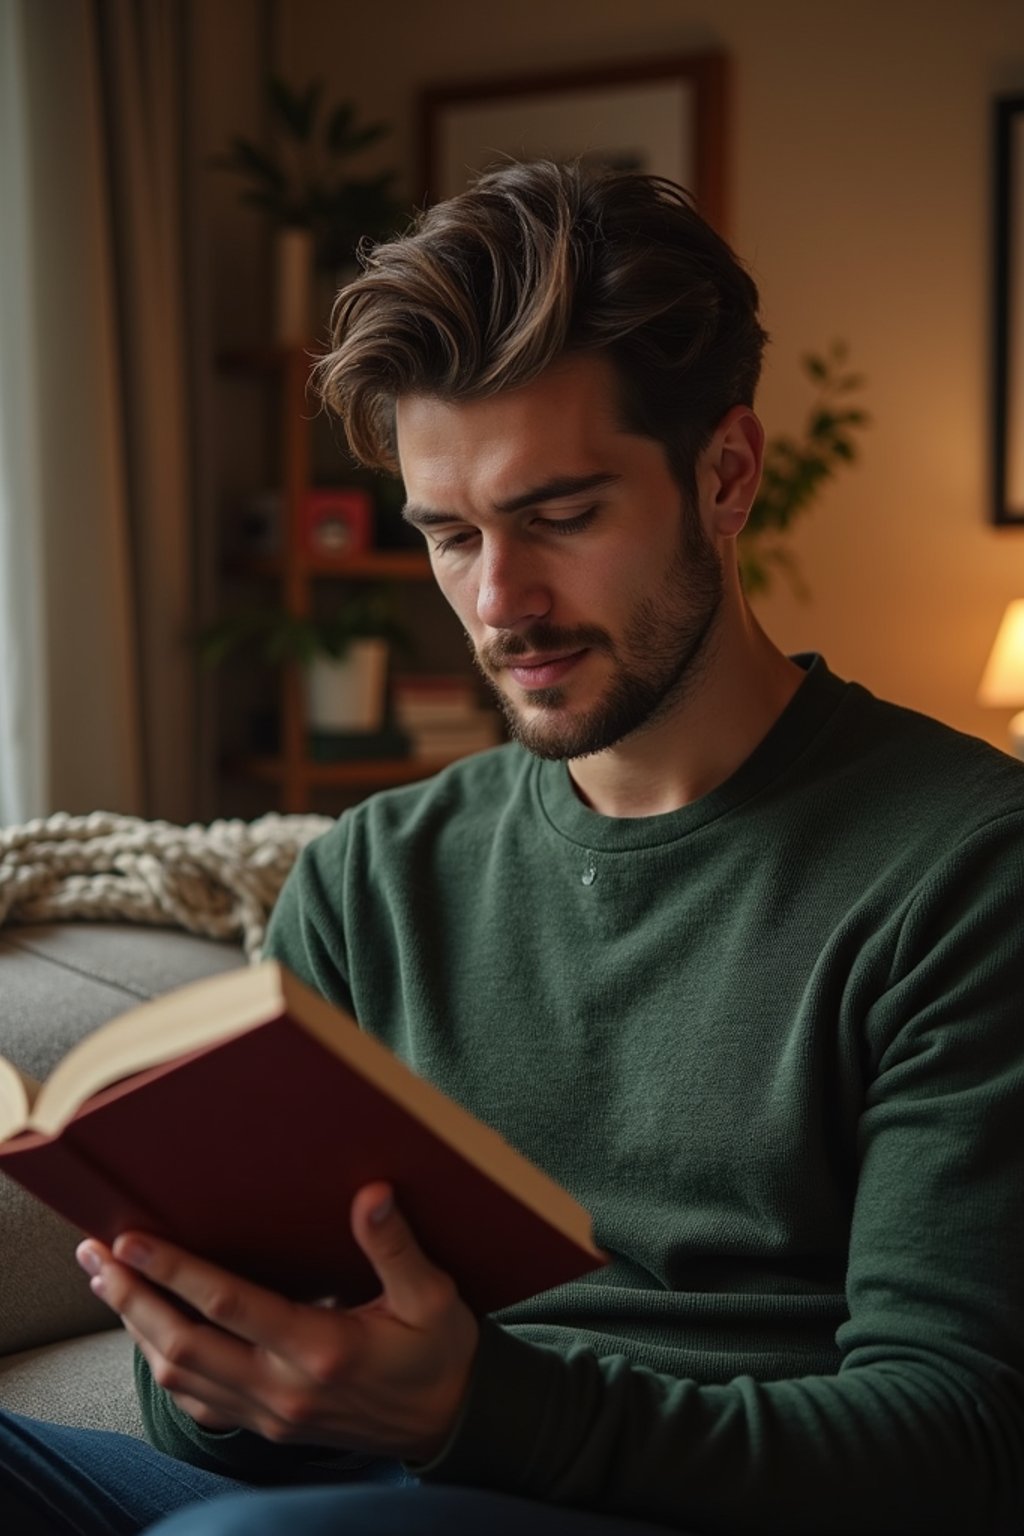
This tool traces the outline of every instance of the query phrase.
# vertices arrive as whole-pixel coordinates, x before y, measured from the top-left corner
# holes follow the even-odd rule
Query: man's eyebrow
[[[537,505],[606,487],[618,482],[622,476],[608,472],[598,472],[593,474],[580,476],[556,476],[515,496],[494,504],[494,510],[503,513],[515,513]],[[457,515],[408,502],[402,508],[402,516],[408,522],[422,528],[458,521]]]

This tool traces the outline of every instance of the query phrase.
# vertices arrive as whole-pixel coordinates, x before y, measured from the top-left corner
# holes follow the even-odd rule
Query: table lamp
[[[1008,604],[995,639],[978,691],[978,702],[985,706],[1019,708],[1024,705],[1024,599],[1017,599]],[[1024,708],[1010,720],[1009,730],[1015,755],[1024,759]]]

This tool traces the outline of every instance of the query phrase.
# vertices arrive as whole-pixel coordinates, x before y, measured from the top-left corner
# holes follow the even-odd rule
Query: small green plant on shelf
[[[850,401],[865,382],[862,375],[847,370],[848,346],[835,340],[824,355],[808,353],[802,360],[803,369],[817,389],[802,436],[778,435],[766,442],[762,480],[746,528],[739,541],[739,564],[744,587],[749,596],[769,591],[776,569],[784,572],[797,596],[805,599],[808,594],[793,554],[783,542],[794,520],[811,509],[829,479],[858,457],[855,433],[871,423],[868,414]]]
[[[393,596],[387,588],[368,587],[352,595],[327,615],[297,615],[275,606],[250,607],[209,626],[198,635],[199,660],[209,669],[220,665],[236,652],[257,650],[266,662],[277,665],[295,663],[308,668],[321,656],[341,662],[357,639],[382,639],[400,650],[409,647],[410,633],[395,617]]]
[[[341,101],[322,114],[323,82],[316,80],[299,90],[273,74],[266,86],[272,122],[276,131],[277,151],[272,153],[251,139],[236,135],[230,140],[227,154],[213,159],[213,166],[239,176],[243,182],[242,202],[265,210],[276,225],[311,230],[318,266],[336,269],[351,261],[363,237],[378,239],[396,231],[409,212],[393,193],[397,172],[387,171],[360,176],[351,174],[348,163],[393,130],[386,122],[358,123],[354,103]]]

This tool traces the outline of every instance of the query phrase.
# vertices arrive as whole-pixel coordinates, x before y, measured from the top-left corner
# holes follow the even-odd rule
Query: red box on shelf
[[[372,545],[372,501],[366,490],[352,487],[312,490],[306,494],[302,506],[302,536],[306,556],[343,557],[367,551]]]

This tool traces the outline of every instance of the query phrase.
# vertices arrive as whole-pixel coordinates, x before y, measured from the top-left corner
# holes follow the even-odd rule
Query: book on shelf
[[[394,677],[392,687],[393,708],[396,720],[401,726],[406,727],[430,723],[460,721],[473,716],[478,710],[478,698],[476,686],[472,678],[456,675],[438,674],[428,675],[405,674]]]
[[[410,676],[396,678],[393,689],[393,706],[396,723],[410,740],[412,756],[418,760],[455,758],[492,747],[500,740],[498,721],[493,710],[479,707],[474,680],[458,676]]]
[[[494,1131],[409,1068],[343,1010],[321,998],[277,962],[268,961],[189,984],[114,1019],[78,1043],[40,1085],[0,1058],[0,1168],[78,1227],[108,1243],[127,1228],[150,1232],[299,1300],[335,1297],[348,1306],[363,1302],[379,1290],[372,1269],[350,1233],[349,1212],[353,1194],[368,1181],[387,1180],[427,1255],[454,1278],[466,1302],[478,1312],[489,1312],[580,1276],[606,1261],[593,1241],[589,1216],[574,1198]]]
[[[481,719],[458,725],[443,725],[410,730],[411,754],[415,760],[452,759],[485,750],[498,744],[499,734],[496,718],[481,710]]]

